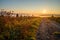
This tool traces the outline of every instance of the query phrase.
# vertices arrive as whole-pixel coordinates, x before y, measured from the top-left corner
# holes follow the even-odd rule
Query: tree
[[[18,13],[17,15],[16,13],[16,17],[19,17]]]

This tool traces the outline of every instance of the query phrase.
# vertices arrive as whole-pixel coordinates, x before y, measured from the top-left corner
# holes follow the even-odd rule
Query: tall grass
[[[36,40],[36,31],[38,28],[40,24],[41,19],[38,17],[0,17],[0,40]]]

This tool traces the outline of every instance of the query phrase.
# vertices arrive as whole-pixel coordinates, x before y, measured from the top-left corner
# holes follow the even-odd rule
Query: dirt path
[[[53,32],[60,31],[60,25],[57,23],[46,18],[43,18],[41,22],[40,26],[37,32],[36,38],[38,38],[35,40],[55,40],[54,35],[53,37]]]

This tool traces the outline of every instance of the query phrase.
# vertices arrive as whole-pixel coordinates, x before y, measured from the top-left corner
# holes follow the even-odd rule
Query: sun
[[[46,14],[47,12],[46,8],[45,10],[44,8],[42,11],[43,14]]]

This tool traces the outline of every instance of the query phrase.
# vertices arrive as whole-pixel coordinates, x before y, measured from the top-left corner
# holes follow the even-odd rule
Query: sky
[[[12,12],[12,10],[17,13],[27,13],[31,14],[29,13],[34,14],[60,14],[60,0],[0,0],[0,9],[5,9],[3,10],[10,11],[11,10]]]

